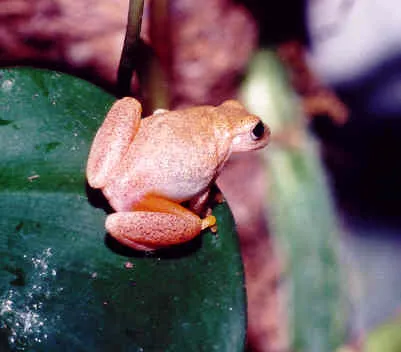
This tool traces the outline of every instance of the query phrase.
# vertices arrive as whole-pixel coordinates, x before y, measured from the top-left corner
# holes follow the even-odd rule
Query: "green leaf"
[[[0,71],[0,120],[10,122],[0,124],[0,351],[242,351],[244,346],[245,306],[243,271],[232,217],[226,204],[218,205],[214,210],[219,228],[217,236],[207,232],[188,244],[158,253],[144,255],[124,248],[106,236],[104,228],[105,211],[93,205],[99,203],[95,193],[86,188],[84,172],[89,147],[95,132],[114,98],[92,85],[79,79],[55,72],[27,69],[10,69]]]
[[[268,161],[269,188],[268,197],[270,227],[286,270],[284,277],[288,294],[286,303],[291,350],[299,352],[332,352],[344,343],[346,324],[342,286],[342,271],[340,259],[338,255],[340,231],[336,222],[336,214],[324,168],[320,159],[318,144],[308,132],[302,115],[298,108],[283,67],[275,52],[261,49],[254,57],[243,90],[244,100],[250,111],[258,115],[271,126],[273,136],[279,136],[271,144],[266,154]],[[296,143],[286,145],[280,136],[288,137],[295,136]]]

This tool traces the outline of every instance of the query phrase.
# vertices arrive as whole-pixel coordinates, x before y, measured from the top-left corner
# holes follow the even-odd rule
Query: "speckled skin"
[[[121,242],[137,250],[151,250],[190,240],[204,228],[214,225],[215,220],[212,215],[202,219],[197,215],[202,213],[211,186],[231,153],[258,149],[264,147],[268,142],[270,132],[266,126],[254,136],[253,132],[256,125],[261,124],[259,118],[248,113],[239,102],[231,100],[216,107],[204,106],[175,111],[158,111],[153,115],[141,120],[141,107],[139,102],[132,98],[123,98],[114,104],[94,139],[88,159],[87,176],[89,184],[94,188],[100,188],[116,212],[106,218],[106,230]],[[190,201],[190,211],[179,204],[184,201]]]

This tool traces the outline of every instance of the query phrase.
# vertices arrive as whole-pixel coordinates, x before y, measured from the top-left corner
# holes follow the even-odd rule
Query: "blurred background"
[[[336,219],[340,229],[337,237],[341,262],[345,272],[343,285],[347,302],[347,341],[343,342],[355,350],[361,349],[368,333],[387,322],[398,318],[401,294],[401,216],[401,167],[398,161],[401,130],[401,7],[395,0],[303,0],[262,1],[254,0],[174,0],[145,1],[142,37],[156,53],[166,74],[158,82],[168,87],[170,108],[204,104],[218,104],[223,100],[237,96],[251,58],[260,48],[269,48],[280,61],[294,91],[307,129],[318,141],[318,152],[324,164]],[[128,5],[128,0],[2,0],[0,8],[0,66],[28,65],[55,69],[81,76],[113,92],[124,37]],[[285,351],[289,344],[287,322],[282,309],[281,275],[285,265],[275,246],[270,228],[266,200],[269,190],[264,164],[258,153],[233,158],[218,182],[233,211],[239,232],[246,274],[248,301],[248,351]],[[132,90],[138,92],[138,82],[134,78]]]

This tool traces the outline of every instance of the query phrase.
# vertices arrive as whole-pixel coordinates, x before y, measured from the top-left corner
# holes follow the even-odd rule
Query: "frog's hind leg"
[[[155,196],[147,196],[144,200],[137,204],[132,212],[119,212],[109,215],[106,220],[106,228],[108,232],[120,242],[132,248],[139,250],[153,250],[164,247],[189,241],[199,234],[204,229],[213,226],[216,221],[215,216],[208,216],[202,220],[199,216],[178,204],[166,199]]]
[[[101,188],[105,186],[109,175],[119,163],[122,155],[124,155],[135,136],[138,130],[140,123],[142,109],[140,103],[133,98],[127,97],[115,102],[108,113],[103,123],[99,129],[95,137],[91,147],[87,165],[86,173],[89,185],[94,188]]]

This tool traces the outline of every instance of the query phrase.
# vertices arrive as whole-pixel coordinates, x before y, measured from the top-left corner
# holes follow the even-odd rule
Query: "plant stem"
[[[144,2],[143,0],[129,0],[129,7],[128,18],[124,43],[119,65],[117,77],[117,88],[119,96],[125,96],[130,95],[131,80],[134,71],[138,64],[139,54],[141,46],[140,34]]]

